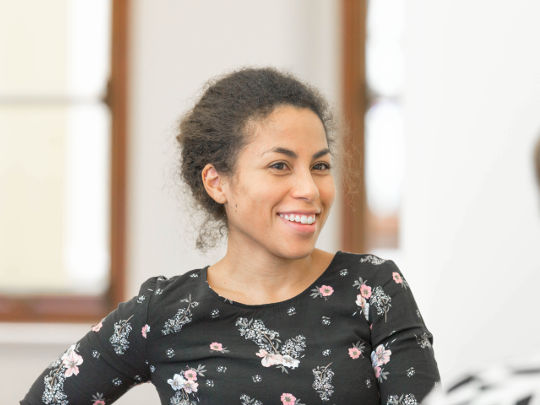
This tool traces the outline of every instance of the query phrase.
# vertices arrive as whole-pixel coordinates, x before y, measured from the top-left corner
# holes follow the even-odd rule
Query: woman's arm
[[[142,285],[138,296],[121,304],[103,320],[92,328],[81,340],[71,346],[45,369],[34,383],[25,397],[20,403],[24,405],[51,404],[57,405],[80,404],[110,404],[130,388],[135,385],[149,380],[150,374],[146,360],[146,339],[149,329],[147,322],[148,305],[156,283],[156,278],[151,278]]]
[[[381,396],[381,403],[389,405],[414,405],[420,402],[431,390],[435,384],[440,378],[432,347],[433,339],[432,335],[426,327],[407,282],[393,261],[389,260],[373,268],[373,275],[370,279],[371,290],[367,301],[369,305],[369,321],[371,325],[371,341],[373,350],[371,354],[372,363],[378,383]]]

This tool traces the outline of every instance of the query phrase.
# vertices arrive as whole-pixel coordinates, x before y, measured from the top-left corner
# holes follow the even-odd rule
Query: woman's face
[[[279,257],[299,258],[311,253],[327,218],[335,195],[334,180],[330,170],[331,160],[323,124],[316,114],[309,109],[290,106],[280,106],[264,119],[253,122],[248,127],[248,143],[239,153],[233,178],[225,182],[224,192],[227,200],[225,207],[228,218],[229,232],[229,244],[233,243],[235,248],[264,249]]]

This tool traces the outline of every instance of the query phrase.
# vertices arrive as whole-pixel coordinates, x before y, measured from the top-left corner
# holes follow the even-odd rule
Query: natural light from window
[[[10,294],[100,294],[108,287],[109,263],[109,194],[110,112],[103,99],[106,92],[110,61],[110,0],[6,1],[0,1],[0,292]]]

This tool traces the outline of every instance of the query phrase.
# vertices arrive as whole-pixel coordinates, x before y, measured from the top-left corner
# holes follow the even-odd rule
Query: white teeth
[[[295,222],[305,224],[313,224],[315,221],[315,216],[297,215],[292,215],[294,214],[289,215],[285,214],[279,214],[281,217],[292,222]]]

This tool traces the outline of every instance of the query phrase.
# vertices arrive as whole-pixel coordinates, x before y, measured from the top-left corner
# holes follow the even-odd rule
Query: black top
[[[81,404],[108,405],[134,385],[148,381],[154,383],[163,404],[183,405],[202,404],[276,405],[357,404],[417,404],[440,378],[432,347],[432,335],[426,328],[407,282],[395,264],[372,255],[363,255],[338,251],[324,273],[307,289],[293,298],[281,302],[261,305],[247,305],[221,297],[209,287],[206,278],[208,266],[172,278],[154,277],[143,283],[138,296],[120,305],[48,367],[32,386],[22,404]]]

